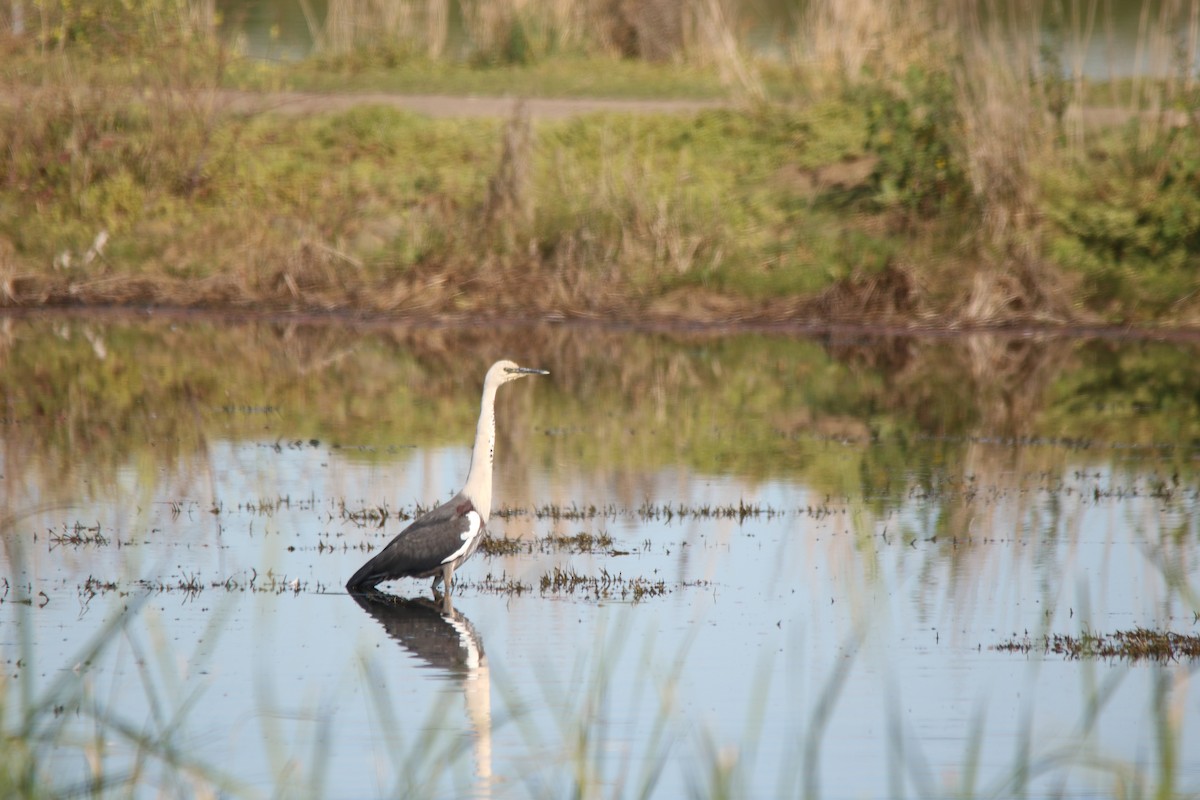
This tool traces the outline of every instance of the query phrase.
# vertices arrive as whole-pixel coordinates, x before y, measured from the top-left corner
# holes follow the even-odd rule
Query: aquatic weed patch
[[[496,512],[496,516],[506,518],[527,514],[539,520],[562,521],[578,521],[630,519],[641,521],[661,521],[670,522],[687,519],[722,520],[734,520],[740,523],[750,519],[772,519],[792,514],[812,515],[821,512],[810,507],[802,509],[792,509],[748,502],[740,499],[737,503],[717,504],[654,503],[648,500],[637,506],[619,506],[612,504],[602,506],[577,504],[547,504],[526,509],[505,507]]]
[[[614,550],[614,538],[604,530],[595,534],[583,532],[572,535],[562,535],[552,534],[534,539],[511,539],[502,537],[488,536],[483,539],[479,547],[480,552],[490,556],[516,555],[523,554],[561,552],[615,555],[626,554],[626,551]]]
[[[539,582],[541,595],[578,596],[597,601],[610,600],[639,602],[643,600],[665,596],[678,588],[707,586],[708,582],[703,580],[685,581],[669,584],[661,578],[642,576],[625,577],[621,572],[613,573],[602,567],[597,574],[583,574],[570,567],[556,567],[543,574]]]
[[[788,511],[755,503],[748,503],[740,499],[736,504],[717,505],[709,504],[685,505],[657,504],[646,502],[636,510],[636,515],[643,520],[663,520],[669,523],[676,519],[694,518],[699,519],[732,519],[741,523],[749,519],[772,518],[785,515]]]
[[[1013,637],[994,645],[992,649],[1005,652],[1027,653],[1039,650],[1046,654],[1057,654],[1073,660],[1088,659],[1120,660],[1134,662],[1193,661],[1200,658],[1200,635],[1138,627],[1127,631],[1118,630],[1109,634],[1084,632],[1076,636],[1068,634],[1047,634],[1040,637]]]
[[[89,602],[96,596],[114,593],[121,597],[140,591],[155,594],[180,594],[186,599],[195,599],[203,593],[217,591],[260,594],[284,595],[326,591],[326,587],[319,583],[314,586],[308,582],[269,570],[260,575],[254,568],[222,578],[204,578],[199,573],[189,572],[166,578],[151,578],[127,579],[99,578],[91,574],[77,588],[78,595],[85,602]]]
[[[572,595],[579,594],[594,600],[631,599],[635,602],[645,599],[665,595],[668,590],[664,580],[637,576],[627,579],[620,573],[611,573],[603,567],[596,575],[587,575],[576,572],[573,568],[556,567],[541,576],[539,587],[542,594]]]
[[[533,586],[510,576],[503,572],[498,575],[494,575],[489,572],[482,579],[472,580],[464,580],[460,579],[455,581],[455,589],[469,588],[484,594],[511,596],[519,596],[533,591]]]
[[[59,529],[52,529],[47,532],[52,546],[70,546],[77,547],[86,545],[103,546],[110,544],[110,539],[101,532],[101,526],[98,522],[90,526],[86,525],[81,522],[77,521],[69,526],[65,524]]]
[[[540,540],[544,553],[549,549],[564,550],[576,553],[593,553],[614,554],[613,547],[614,541],[612,536],[605,531],[601,531],[595,534],[583,532],[573,535],[551,535]]]
[[[522,554],[530,552],[532,544],[527,541],[493,536],[489,534],[482,539],[478,548],[479,552],[488,556],[502,556]]]

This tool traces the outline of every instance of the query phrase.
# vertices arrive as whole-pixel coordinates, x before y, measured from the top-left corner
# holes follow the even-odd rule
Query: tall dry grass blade
[[[484,216],[488,228],[494,229],[498,227],[504,229],[510,237],[519,229],[527,228],[532,220],[534,211],[531,189],[533,138],[529,106],[523,101],[518,101],[505,127],[501,154],[497,170],[490,179],[484,209]]]
[[[803,762],[804,787],[803,796],[808,800],[815,800],[820,797],[820,748],[838,699],[844,689],[853,665],[857,658],[861,645],[860,634],[853,634],[843,648],[845,655],[843,664],[831,672],[822,689],[820,699],[813,709],[804,745]]]
[[[706,0],[699,10],[700,25],[706,45],[721,74],[722,82],[734,88],[739,94],[754,102],[762,102],[765,98],[765,90],[761,79],[751,63],[746,59],[730,22],[730,15],[723,0]]]
[[[1184,89],[1185,93],[1190,94],[1194,91],[1198,77],[1197,60],[1200,56],[1200,0],[1193,0],[1190,4],[1186,37],[1185,76]]]
[[[444,53],[449,27],[449,0],[426,0],[425,11],[426,42],[427,46],[426,55],[432,59],[439,59]]]
[[[1047,84],[1057,78],[1043,74],[1043,84],[1038,81],[1039,41],[1024,32],[1037,29],[1042,13],[1040,2],[1010,4],[1006,21],[994,8],[982,10],[970,2],[958,6],[957,25],[963,53],[962,66],[955,74],[957,101],[961,122],[962,152],[981,223],[978,243],[990,262],[974,272],[960,312],[964,322],[976,324],[1021,318],[1031,321],[1064,321],[1075,316],[1063,290],[1061,275],[1043,259],[1039,189],[1034,169],[1048,158],[1053,142]]]
[[[515,51],[528,44],[525,38],[524,18],[527,5],[517,0],[472,0],[460,3],[465,26],[476,59],[486,62],[509,63],[531,54]]]
[[[834,75],[840,80],[855,83],[867,78],[884,79],[902,75],[912,66],[926,68],[946,63],[954,54],[954,40],[948,36],[954,5],[925,0],[896,4],[887,0],[811,0],[805,17],[804,28],[807,32],[802,45],[807,51],[792,55],[814,70],[816,75]]]
[[[423,4],[412,2],[379,2],[375,0],[329,0],[323,27],[318,25],[309,0],[302,0],[304,16],[313,36],[315,50],[347,55],[359,48],[379,48],[386,51],[400,51],[408,53],[422,53],[431,58],[438,58],[444,50],[449,24],[448,0],[428,0]]]
[[[686,35],[686,20],[691,11],[686,5],[669,0],[647,0],[639,3],[628,4],[624,10],[629,17],[636,32],[639,56],[645,60],[655,62],[667,62],[677,58],[685,51]]]
[[[1133,77],[1129,111],[1134,114],[1138,113],[1142,108],[1147,76],[1146,71],[1143,66],[1146,58],[1146,50],[1148,43],[1148,33],[1150,29],[1150,3],[1143,3],[1140,12],[1133,64]]]
[[[1075,102],[1070,103],[1065,119],[1068,135],[1077,148],[1082,148],[1084,131],[1082,98],[1084,97],[1086,85],[1086,63],[1095,27],[1097,4],[1096,0],[1088,1],[1086,12],[1080,7],[1080,0],[1074,0],[1070,5],[1070,15],[1068,23],[1068,50],[1071,67],[1071,76]]]
[[[318,52],[325,50],[327,46],[326,37],[326,29],[319,24],[318,19],[311,4],[311,0],[299,0],[300,8],[306,24],[309,34],[312,39],[314,50]]]

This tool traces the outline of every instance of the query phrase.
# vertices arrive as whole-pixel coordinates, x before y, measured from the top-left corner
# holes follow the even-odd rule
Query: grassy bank
[[[0,304],[120,304],[353,311],[429,315],[566,315],[630,319],[855,320],[934,325],[1100,322],[1189,325],[1200,321],[1196,266],[1200,257],[1200,122],[1139,111],[1193,107],[1191,77],[1116,87],[1126,124],[1097,131],[1084,125],[1082,101],[1104,95],[1045,54],[961,9],[902,11],[874,2],[811,5],[805,37],[790,43],[792,57],[761,64],[741,53],[717,9],[676,21],[657,45],[621,37],[618,22],[562,16],[573,4],[529,4],[521,14],[468,19],[466,56],[415,47],[436,19],[377,20],[350,2],[319,30],[323,49],[306,63],[271,68],[239,58],[208,3],[160,0],[100,19],[92,3],[44,4],[37,29],[8,39],[0,114]],[[724,99],[729,107],[692,113],[596,113],[562,119],[531,117],[517,108],[507,119],[433,118],[376,106],[302,116],[237,107],[219,89],[230,87],[336,89]]]

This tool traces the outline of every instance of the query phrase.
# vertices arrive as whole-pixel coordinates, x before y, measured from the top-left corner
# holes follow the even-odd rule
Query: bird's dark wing
[[[461,494],[419,518],[399,534],[352,576],[346,585],[350,591],[371,588],[383,581],[406,577],[424,577],[434,574],[448,561],[458,556],[483,527],[482,518],[468,499]]]

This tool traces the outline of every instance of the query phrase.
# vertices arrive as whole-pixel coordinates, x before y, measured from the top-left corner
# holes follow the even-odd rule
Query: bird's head
[[[485,379],[485,385],[489,384],[498,386],[504,383],[532,375],[549,375],[548,371],[542,369],[523,367],[509,360],[502,360],[495,363],[489,370]]]

